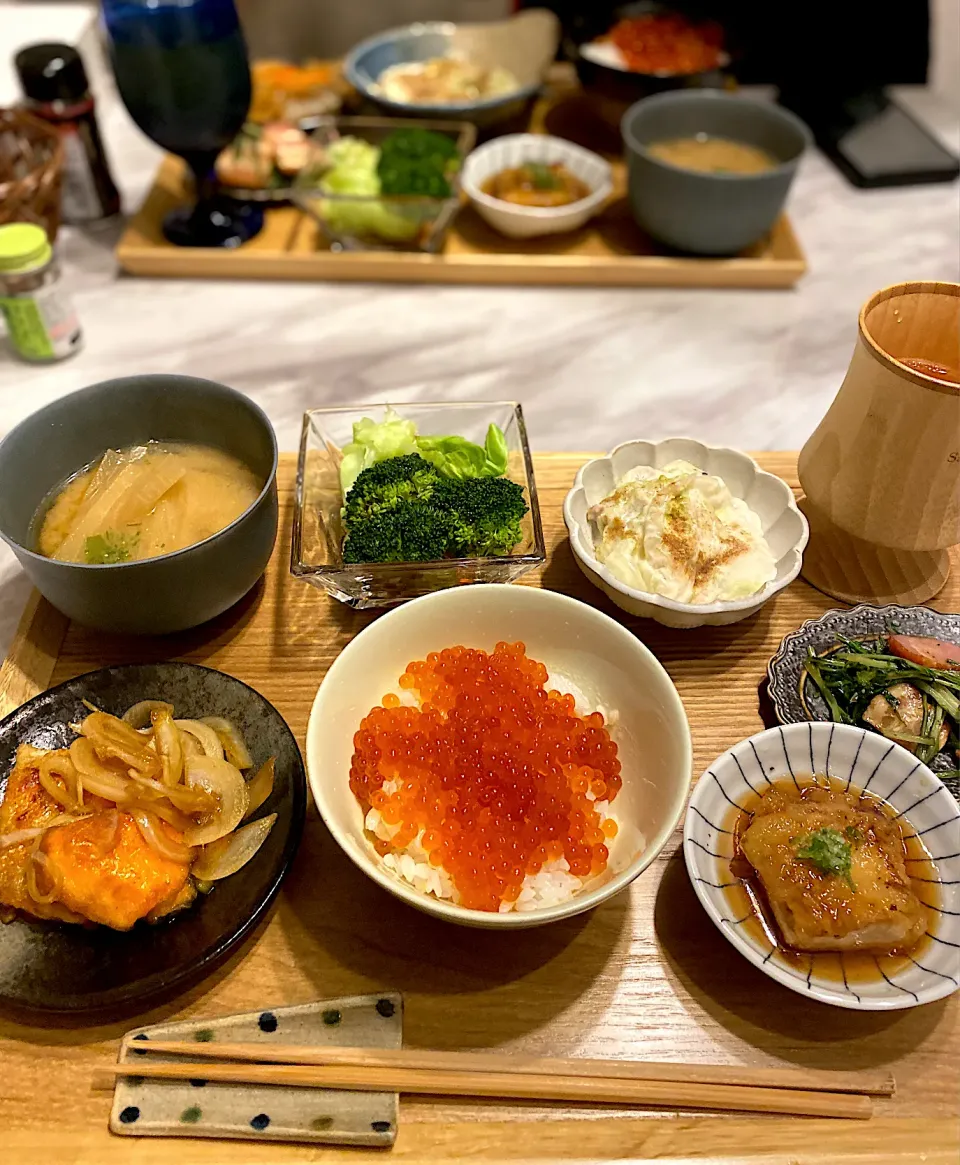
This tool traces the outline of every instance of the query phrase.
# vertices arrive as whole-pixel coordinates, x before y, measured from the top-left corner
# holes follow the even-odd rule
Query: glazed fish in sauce
[[[906,869],[904,842],[898,823],[886,814],[879,803],[820,785],[802,788],[780,783],[764,794],[739,835],[740,858],[734,860],[733,873],[756,876],[784,942],[798,951],[864,951],[883,954],[908,950],[920,940],[926,928],[926,915]]]

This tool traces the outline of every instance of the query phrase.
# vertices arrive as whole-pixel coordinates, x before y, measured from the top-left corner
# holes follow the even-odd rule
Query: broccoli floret
[[[402,503],[414,501],[428,502],[440,478],[434,467],[416,453],[381,460],[360,473],[347,494],[345,501],[344,521],[348,529],[367,519],[394,508]]]
[[[451,551],[457,557],[490,556],[508,555],[522,538],[521,522],[528,509],[521,486],[504,477],[484,477],[452,481],[443,481],[438,487],[434,497],[434,504],[444,504],[456,516]]]
[[[445,557],[451,539],[453,524],[452,516],[426,502],[410,501],[361,519],[347,529],[347,534],[343,547],[343,562],[400,562],[435,561]]]
[[[527,510],[521,487],[505,478],[484,477],[455,480],[441,477],[432,465],[418,455],[412,454],[382,460],[359,474],[346,496],[343,516],[346,533],[343,549],[344,562],[401,562],[434,561],[447,557],[499,556],[508,554],[522,538],[521,521]]]

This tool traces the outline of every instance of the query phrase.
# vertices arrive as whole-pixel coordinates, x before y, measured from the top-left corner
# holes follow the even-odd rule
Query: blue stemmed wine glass
[[[171,242],[183,246],[236,247],[258,233],[263,223],[262,209],[218,195],[214,169],[215,158],[234,138],[245,121],[251,98],[251,82],[246,47],[233,0],[103,0],[103,14],[110,41],[112,62],[120,94],[135,123],[159,146],[186,159],[195,179],[197,202],[193,207],[177,207],[164,220],[164,236]]]

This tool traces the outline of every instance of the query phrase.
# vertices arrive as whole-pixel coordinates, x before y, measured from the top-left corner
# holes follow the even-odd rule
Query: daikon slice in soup
[[[37,552],[57,560],[95,565],[104,565],[159,557],[201,542],[234,522],[256,499],[263,484],[243,462],[221,450],[196,444],[151,442],[118,450],[111,449],[60,485],[39,507],[34,523]]]

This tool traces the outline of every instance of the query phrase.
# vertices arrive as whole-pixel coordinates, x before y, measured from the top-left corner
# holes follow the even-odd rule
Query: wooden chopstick
[[[245,1044],[225,1044],[151,1040],[143,1042],[138,1051],[206,1059],[321,1066],[326,1065],[378,1068],[399,1068],[438,1072],[460,1071],[528,1075],[550,1075],[598,1079],[660,1081],[850,1093],[878,1096],[892,1096],[895,1090],[894,1077],[888,1073],[848,1073],[807,1069],[760,1068],[737,1065],[707,1065],[564,1058],[540,1058],[491,1053],[345,1047]]]
[[[592,1103],[668,1108],[767,1113],[867,1120],[872,1114],[871,1098],[851,1094],[713,1084],[463,1071],[440,1073],[409,1068],[389,1068],[229,1063],[141,1063],[129,1061],[94,1075],[95,1088],[118,1076],[180,1080],[201,1077],[209,1082],[218,1082],[371,1091],[391,1091],[424,1095],[447,1095]]]

